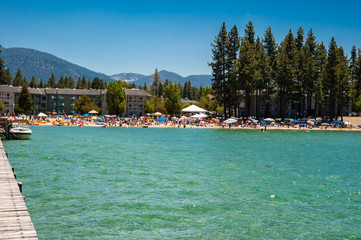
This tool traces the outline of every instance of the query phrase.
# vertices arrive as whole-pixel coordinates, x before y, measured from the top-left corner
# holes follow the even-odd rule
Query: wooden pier
[[[34,226],[32,222],[25,203],[25,199],[21,192],[22,184],[17,181],[13,169],[10,164],[8,160],[7,155],[4,149],[2,141],[0,139],[0,239],[38,239]]]
[[[10,129],[10,125],[8,119],[9,118],[4,117],[0,117],[0,134],[4,135],[7,139],[10,139],[10,132],[9,134]]]

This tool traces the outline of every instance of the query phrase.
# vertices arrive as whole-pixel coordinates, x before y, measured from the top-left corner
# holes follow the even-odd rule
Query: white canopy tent
[[[192,105],[190,106],[183,109],[182,108],[182,112],[195,113],[207,112],[207,110],[201,108],[195,105]]]
[[[45,117],[48,116],[44,113],[41,112],[36,116],[41,117]]]
[[[196,114],[190,117],[195,118],[205,118],[209,116],[203,113],[199,113],[201,114]]]

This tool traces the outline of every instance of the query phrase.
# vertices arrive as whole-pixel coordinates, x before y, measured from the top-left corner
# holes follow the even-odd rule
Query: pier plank
[[[25,203],[25,199],[20,190],[19,185],[16,179],[12,168],[9,162],[4,149],[2,141],[0,139],[0,240],[5,239],[38,239],[36,231],[32,222]]]

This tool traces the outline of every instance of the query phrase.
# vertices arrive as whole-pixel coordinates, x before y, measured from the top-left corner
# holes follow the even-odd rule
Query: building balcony
[[[0,99],[3,100],[10,100],[13,98],[9,96],[0,96]]]
[[[135,100],[131,99],[133,100],[129,100],[126,102],[131,103],[145,103],[145,100]]]
[[[127,111],[142,111],[145,109],[142,107],[132,107],[127,109],[129,110]]]

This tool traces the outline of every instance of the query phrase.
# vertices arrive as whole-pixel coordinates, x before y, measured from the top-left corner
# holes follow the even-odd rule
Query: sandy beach
[[[264,126],[259,124],[250,126],[251,125],[233,125],[229,126],[228,124],[218,125],[220,124],[211,124],[207,123],[203,124],[186,124],[184,127],[184,124],[178,124],[172,121],[162,123],[154,121],[145,124],[141,121],[136,121],[130,120],[123,122],[120,126],[119,122],[100,124],[94,120],[90,119],[78,119],[72,123],[71,120],[57,117],[53,116],[55,117],[46,118],[46,121],[31,121],[32,125],[46,126],[50,126],[59,127],[59,125],[66,127],[119,127],[158,128],[191,128],[214,129],[258,129],[264,129]],[[316,127],[312,121],[308,121],[309,127],[301,127],[298,125],[291,125],[271,124],[266,126],[266,130],[288,130],[317,131],[321,130],[334,131],[361,131],[361,128],[356,126],[361,125],[361,117],[352,116],[343,117],[343,122],[348,122],[351,124],[346,125],[342,128],[338,127],[324,126]],[[15,119],[21,119],[20,117]],[[341,118],[337,119],[341,121]]]

